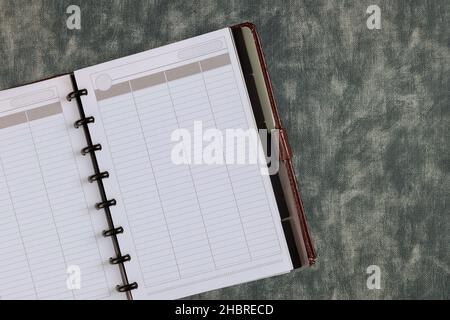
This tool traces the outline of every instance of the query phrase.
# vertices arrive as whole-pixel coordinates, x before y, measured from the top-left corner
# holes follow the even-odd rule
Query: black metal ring
[[[105,179],[105,178],[109,178],[109,172],[107,171],[103,172],[100,172],[102,173],[92,175],[88,177],[88,181],[92,183],[98,180]]]
[[[81,150],[81,153],[83,156],[91,152],[99,151],[103,149],[102,148],[101,144],[97,144],[90,146],[86,147]]]
[[[77,90],[72,92],[67,95],[67,100],[70,101],[74,98],[78,96],[87,95],[88,93],[87,89],[79,89],[81,90]]]
[[[74,123],[74,127],[78,129],[80,127],[86,124],[93,123],[95,122],[95,118],[91,116],[89,117],[83,118],[78,120]]]
[[[129,261],[131,260],[131,256],[129,254],[125,254],[125,255],[114,258],[111,257],[110,259],[110,263],[113,264],[117,264]]]
[[[116,290],[123,293],[124,292],[125,292],[137,289],[138,288],[138,284],[135,282],[132,283],[124,285],[118,285],[116,286]]]
[[[118,234],[123,233],[124,230],[123,227],[119,226],[119,227],[112,229],[108,230],[104,230],[103,232],[103,236],[105,237],[112,236]]]
[[[116,200],[114,199],[110,199],[112,200],[109,200],[102,202],[96,204],[96,209],[98,210],[102,209],[106,207],[115,206],[116,204]]]

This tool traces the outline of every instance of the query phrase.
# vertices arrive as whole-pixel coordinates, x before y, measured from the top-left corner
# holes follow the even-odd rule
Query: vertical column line
[[[41,176],[45,191],[46,196],[49,206],[55,231],[57,235],[60,248],[63,259],[65,265],[66,271],[68,266],[67,263],[62,244],[61,239],[55,220],[54,214],[54,210],[51,204],[45,180],[43,173],[39,155],[37,149],[34,136],[31,127],[29,118],[27,112],[25,112],[27,120],[27,123],[30,133],[33,144],[34,149],[36,153],[36,156]],[[72,295],[75,300],[75,294],[73,290],[72,289]]]
[[[27,264],[30,274],[34,291],[37,299],[39,299],[39,297],[36,286],[28,256],[27,250],[24,242],[21,230],[13,200],[6,173],[4,167],[3,161],[0,155],[0,167],[2,170],[3,174],[5,178],[5,183],[8,190],[9,198],[10,196],[10,201],[14,214],[15,219],[19,233],[20,238],[21,242],[27,262]]]
[[[192,180],[194,191],[199,208],[203,226],[205,230],[205,232],[210,250],[212,260],[213,260],[214,267],[217,271],[217,267],[212,249],[211,243],[206,225],[205,221],[204,220],[203,211],[199,200],[195,183],[195,180],[192,173],[191,165],[187,164],[190,175]],[[166,80],[166,84],[174,113],[176,121],[177,121],[178,128],[181,128],[180,125],[176,112],[174,103],[169,85],[169,81],[168,81],[166,72],[164,70],[164,75]]]
[[[247,238],[245,231],[240,209],[238,204],[237,201],[233,184],[228,167],[228,166],[225,160],[225,167],[226,169],[229,182],[232,189],[233,198],[237,208],[240,222],[242,231],[243,233],[246,244],[247,250],[249,254],[250,260],[251,262],[253,259],[252,254],[251,254]],[[206,84],[206,82],[201,64],[202,63],[198,62],[200,69],[205,90],[205,92],[207,96],[208,102],[215,126],[216,126],[217,129],[218,127],[215,115],[213,110],[211,101]]]

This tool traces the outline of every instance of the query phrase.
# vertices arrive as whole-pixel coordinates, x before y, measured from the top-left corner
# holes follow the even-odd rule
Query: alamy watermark
[[[198,165],[202,164],[213,165],[253,164],[259,165],[262,175],[272,175],[277,173],[279,169],[279,153],[280,138],[279,130],[275,129],[271,130],[263,129],[231,129],[220,130],[216,128],[212,128],[204,129],[202,121],[194,121],[193,130],[182,128],[174,130],[171,135],[171,141],[175,143],[171,151],[171,159],[173,164],[180,165]]]
[[[71,5],[66,8],[66,13],[71,15],[67,18],[66,23],[66,25],[69,30],[75,30],[73,29],[80,30],[81,28],[81,10],[79,6],[77,5]]]
[[[369,290],[377,289],[381,289],[381,270],[379,266],[375,265],[369,265],[371,266],[367,267],[366,273],[370,276],[367,278],[366,285]]]
[[[367,18],[366,24],[368,29],[372,30],[376,29],[377,30],[381,29],[381,10],[379,6],[377,5],[371,5],[366,9],[366,13],[371,15]]]
[[[80,290],[81,288],[81,268],[77,265],[69,265],[67,268],[66,272],[68,276],[66,280],[66,285],[68,290]]]

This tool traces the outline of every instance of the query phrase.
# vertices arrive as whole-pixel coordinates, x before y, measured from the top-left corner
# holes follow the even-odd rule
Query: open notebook
[[[76,71],[70,74],[0,92],[0,275],[0,299],[172,299],[288,272],[295,268],[312,264],[315,257],[292,168],[288,143],[280,124],[258,39],[253,25],[247,23]],[[260,164],[234,164],[174,163],[171,157],[175,142],[171,138],[174,130],[183,128],[192,133],[199,122],[204,128],[280,129],[281,163],[278,172],[272,175],[263,174]]]

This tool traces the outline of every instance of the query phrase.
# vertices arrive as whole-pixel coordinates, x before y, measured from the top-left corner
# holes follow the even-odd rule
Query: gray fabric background
[[[307,213],[319,256],[316,266],[310,269],[203,294],[196,298],[354,299],[449,298],[450,286],[449,238],[450,148],[450,72],[450,1],[388,1],[374,0],[352,1],[118,1],[14,1],[0,0],[0,90],[145,50],[244,21],[253,21],[259,28],[283,122],[288,132],[295,155],[295,164]],[[70,4],[80,5],[82,12],[82,29],[74,32],[66,28],[66,7]],[[373,31],[366,28],[366,9],[372,3],[381,7],[382,29]],[[366,268],[373,263],[381,268],[382,290],[368,290],[366,286]]]

